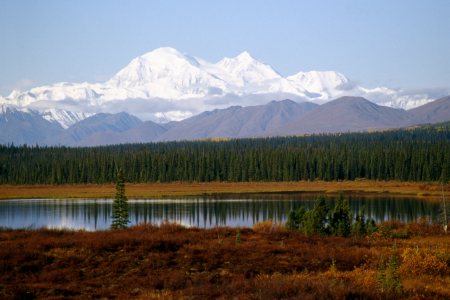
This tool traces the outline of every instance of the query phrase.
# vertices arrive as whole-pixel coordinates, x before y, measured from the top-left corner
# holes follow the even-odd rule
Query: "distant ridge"
[[[432,123],[445,122],[450,120],[450,95],[436,100],[419,107],[412,109],[409,111],[416,123]]]
[[[107,145],[120,144],[143,143],[154,142],[160,135],[166,131],[166,129],[158,124],[150,121],[147,121],[140,124],[125,131],[115,131],[97,132],[85,138],[80,142],[77,143],[77,145],[82,146],[88,146]]]
[[[377,105],[361,97],[342,97],[322,105],[314,110],[303,116],[303,118],[296,120],[282,128],[275,129],[274,134],[279,135],[289,135],[317,133],[331,133],[357,131],[362,131],[403,127],[414,123],[411,117],[406,111]]]
[[[220,137],[231,137],[235,138],[265,136],[273,130],[284,126],[294,119],[300,118],[306,113],[319,106],[308,102],[297,103],[290,100],[283,101],[273,101],[265,105],[245,107],[234,106],[226,109],[210,111],[201,114],[179,122],[174,125],[165,133],[158,137],[158,141],[171,140],[200,139]]]
[[[125,112],[113,114],[100,113],[78,122],[66,129],[62,128],[58,123],[48,121],[37,112],[31,110],[3,109],[0,115],[0,144],[29,144],[79,146],[89,146],[183,140],[192,140],[282,136],[322,133],[337,133],[392,129],[424,124],[430,124],[450,121],[450,97],[445,97],[409,111],[381,106],[360,97],[342,97],[319,106],[310,102],[295,102],[290,100],[272,101],[264,105],[250,106],[246,107],[236,106],[208,111],[181,121],[158,124],[151,121],[143,121]]]
[[[122,112],[123,113],[111,114],[100,113],[85,119],[73,125],[58,135],[48,139],[43,143],[54,145],[67,145],[71,146],[98,145],[109,144],[114,141],[116,143],[113,138],[115,133],[120,133],[131,129],[141,124],[143,122],[137,118],[126,113]]]

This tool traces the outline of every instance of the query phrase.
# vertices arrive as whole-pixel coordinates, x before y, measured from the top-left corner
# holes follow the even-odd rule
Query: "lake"
[[[203,228],[209,228],[219,226],[242,227],[250,227],[255,223],[271,219],[276,222],[285,222],[288,214],[291,210],[300,207],[311,208],[318,194],[290,193],[280,193],[278,194],[264,194],[222,195],[174,199],[128,200],[129,206],[130,225],[145,223],[159,224],[165,221]],[[108,229],[111,223],[112,205],[112,199],[101,199],[95,200],[87,199],[41,200],[24,199],[0,201],[0,227],[13,228],[58,228],[96,230]],[[406,222],[414,221],[422,217],[437,221],[439,213],[439,202],[409,197],[395,197],[387,195],[379,196],[367,196],[353,195],[346,197],[354,214],[363,209],[368,216],[376,221],[395,220]],[[325,196],[330,207],[334,207],[337,196]]]

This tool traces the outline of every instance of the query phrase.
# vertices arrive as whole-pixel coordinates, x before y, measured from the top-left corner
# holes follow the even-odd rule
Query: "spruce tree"
[[[286,228],[290,230],[300,230],[304,221],[306,210],[302,207],[298,209],[297,210],[293,210],[289,213],[288,218],[286,224]]]
[[[326,235],[329,233],[327,227],[329,208],[325,201],[325,197],[318,197],[315,202],[313,209],[306,212],[304,218],[305,222],[304,226],[304,230],[306,234],[313,234]]]
[[[355,222],[353,223],[351,233],[352,231],[352,235],[357,236],[363,236],[367,234],[367,227],[368,223],[365,216],[364,208],[361,208],[359,212],[356,216],[355,218]]]
[[[117,173],[116,184],[116,193],[112,208],[112,220],[111,229],[121,229],[126,228],[129,222],[128,210],[128,206],[127,199],[125,195],[125,185],[123,175],[121,168]]]
[[[333,235],[348,237],[351,232],[351,228],[352,218],[350,210],[348,201],[344,200],[343,195],[344,194],[340,194],[340,196],[332,213],[330,219],[330,224]]]

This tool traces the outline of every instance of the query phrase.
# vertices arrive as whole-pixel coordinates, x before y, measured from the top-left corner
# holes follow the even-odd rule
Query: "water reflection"
[[[288,193],[289,194],[274,194],[226,195],[207,197],[179,199],[129,200],[129,213],[131,224],[148,223],[158,224],[164,221],[175,222],[188,226],[207,228],[218,226],[244,226],[249,227],[258,222],[270,219],[276,222],[285,222],[288,212],[299,207],[311,208],[317,195]],[[42,227],[96,230],[109,228],[111,221],[112,200],[71,200],[32,200],[22,199],[0,201],[0,227],[19,228],[38,228]],[[439,203],[429,202],[416,198],[348,196],[351,209],[354,214],[363,209],[367,215],[377,221],[389,220],[414,221],[421,217],[426,217],[435,221],[438,217]],[[337,197],[327,197],[328,204],[333,207]]]

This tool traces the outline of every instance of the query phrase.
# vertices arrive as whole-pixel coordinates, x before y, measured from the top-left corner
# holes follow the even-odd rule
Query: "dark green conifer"
[[[121,229],[126,228],[129,222],[127,197],[125,195],[125,185],[123,176],[123,172],[120,168],[117,174],[116,185],[116,193],[112,208],[112,220],[111,229]]]
[[[305,215],[305,219],[304,230],[306,234],[312,234],[327,235],[329,232],[327,225],[329,209],[328,205],[327,205],[324,197],[318,197],[315,202],[313,209],[306,212]]]
[[[333,234],[338,236],[342,236],[346,237],[350,235],[351,231],[351,227],[352,219],[350,210],[348,200],[344,200],[343,195],[341,194],[331,215],[330,220],[330,225],[332,233]]]

